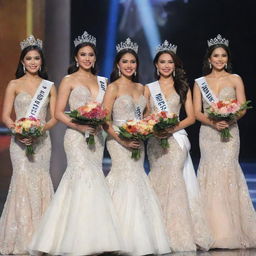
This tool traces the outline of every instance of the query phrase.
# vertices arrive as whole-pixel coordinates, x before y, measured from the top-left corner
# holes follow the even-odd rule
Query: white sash
[[[25,117],[33,117],[37,118],[44,103],[49,94],[50,91],[53,84],[53,82],[46,80],[42,80],[32,100],[28,109]]]
[[[107,86],[107,78],[99,76],[97,76],[97,80],[99,88],[99,90],[98,94],[96,98],[96,101],[100,103],[104,100],[103,99]]]
[[[187,152],[187,158],[186,158],[183,170],[183,175],[189,199],[190,205],[192,205],[191,199],[198,198],[199,194],[199,189],[196,176],[191,157],[189,152],[191,147],[186,131],[183,129],[173,133],[173,136],[181,148],[182,150],[186,150]],[[155,105],[156,105],[159,111],[159,112],[164,111],[170,112],[168,105],[164,96],[161,90],[160,85],[158,81],[153,82],[147,85],[149,89]]]
[[[137,120],[141,120],[143,117],[143,111],[142,113],[141,109],[139,105],[137,107],[136,105],[135,112],[135,119]]]
[[[213,102],[214,103],[218,102],[218,98],[217,98],[209,87],[205,78],[206,77],[202,77],[195,79],[195,80],[199,87],[201,91],[203,97],[207,102],[210,106]]]

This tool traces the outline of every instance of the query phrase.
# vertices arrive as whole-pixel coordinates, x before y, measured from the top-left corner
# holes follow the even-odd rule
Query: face
[[[209,59],[208,58],[209,64],[210,62],[213,68],[213,69],[220,70],[224,69],[226,64],[227,64],[228,60],[228,55],[226,51],[221,47],[217,48],[212,52],[212,53]]]
[[[130,77],[135,73],[137,66],[137,64],[135,56],[130,53],[127,53],[122,56],[117,65],[120,70],[121,74],[125,76]]]
[[[88,46],[83,46],[85,47],[80,48],[75,59],[76,59],[76,61],[79,65],[79,67],[84,68],[82,69],[88,70],[94,67],[96,59],[95,53],[92,47]]]
[[[33,74],[37,73],[39,69],[40,69],[42,64],[42,60],[40,55],[38,51],[34,50],[28,51],[24,58],[22,62],[22,63],[25,67],[26,71]]]
[[[161,75],[165,77],[170,77],[175,68],[175,65],[173,59],[171,55],[167,53],[164,53],[160,55],[156,64],[156,67]]]

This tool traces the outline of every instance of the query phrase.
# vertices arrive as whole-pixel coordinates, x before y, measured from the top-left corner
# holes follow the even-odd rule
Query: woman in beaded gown
[[[162,254],[170,252],[169,245],[162,218],[159,204],[155,194],[151,187],[143,166],[144,158],[144,148],[141,142],[130,140],[124,140],[118,137],[116,129],[128,120],[141,119],[146,105],[146,100],[143,95],[144,87],[140,84],[136,82],[138,77],[138,68],[137,45],[128,38],[125,42],[117,46],[117,52],[113,71],[111,75],[111,84],[109,85],[104,98],[104,106],[108,109],[112,116],[112,122],[109,122],[106,129],[109,134],[107,142],[107,148],[110,154],[112,162],[112,166],[107,178],[111,192],[113,201],[118,214],[122,234],[124,241],[124,245],[125,251],[132,255]],[[141,153],[141,157],[138,161],[131,158],[131,149],[140,147]]]
[[[38,94],[38,89],[43,82],[48,83],[49,89],[49,93],[45,97],[41,108],[37,112],[37,118],[41,119],[45,123],[43,136],[40,137],[33,141],[33,146],[35,153],[33,156],[26,156],[25,145],[30,145],[32,142],[31,138],[23,139],[17,136],[11,138],[10,150],[10,154],[13,170],[9,192],[4,207],[0,221],[0,254],[23,254],[27,253],[27,247],[32,235],[38,224],[42,215],[50,202],[53,192],[53,188],[49,172],[51,149],[51,143],[48,130],[56,123],[54,116],[54,112],[56,97],[56,91],[52,83],[46,80],[47,76],[42,48],[42,41],[31,36],[21,43],[22,50],[16,74],[16,80],[11,80],[7,87],[3,107],[3,121],[9,129],[14,128],[15,123],[11,115],[13,107],[14,108],[16,120],[27,116],[30,105]],[[46,117],[48,110],[51,117],[47,122]]]
[[[36,254],[42,252],[54,255],[90,255],[98,253],[121,250],[121,239],[119,235],[117,220],[109,191],[102,169],[102,164],[104,144],[104,139],[101,131],[96,131],[96,129],[86,125],[79,125],[71,122],[71,118],[64,113],[68,101],[71,110],[74,110],[81,106],[93,101],[101,102],[104,94],[97,82],[100,78],[95,75],[96,71],[95,67],[96,57],[96,39],[85,32],[82,36],[75,40],[74,64],[69,69],[68,73],[70,74],[63,79],[60,85],[55,114],[57,118],[68,126],[64,139],[64,146],[67,158],[67,167],[52,201],[43,218],[29,246],[30,254]],[[86,144],[85,131],[95,135],[95,146],[93,147]],[[106,86],[106,79],[103,80],[104,86]]]
[[[200,135],[200,145],[201,157],[198,172],[198,178],[203,201],[214,240],[212,248],[248,248],[256,246],[256,215],[249,195],[248,190],[244,176],[238,161],[240,142],[238,126],[236,121],[230,123],[223,121],[219,122],[215,122],[209,119],[205,113],[206,108],[210,107],[209,98],[215,98],[215,103],[219,100],[237,99],[241,103],[245,102],[245,97],[244,86],[241,78],[237,75],[231,73],[230,51],[228,47],[228,41],[219,35],[213,40],[208,41],[208,49],[205,56],[203,68],[204,77],[197,79],[194,88],[194,108],[197,119],[201,122]],[[222,141],[220,135],[220,130],[229,127],[232,137],[226,141]],[[208,90],[207,96],[200,89],[202,79]],[[245,113],[245,111],[238,117],[241,118]]]
[[[176,252],[189,251],[196,251],[197,247],[201,249],[208,250],[212,242],[200,201],[200,197],[197,192],[198,188],[198,184],[193,184],[196,180],[195,173],[190,159],[190,170],[194,179],[189,181],[192,186],[196,196],[193,195],[187,190],[183,172],[184,167],[188,160],[190,145],[184,129],[195,122],[191,93],[185,77],[185,73],[180,60],[176,54],[176,46],[166,41],[163,44],[158,46],[156,55],[154,59],[154,64],[158,81],[148,84],[145,89],[145,95],[148,100],[148,112],[156,112],[165,111],[174,113],[178,116],[182,105],[184,106],[187,116],[178,125],[159,134],[149,139],[147,147],[148,157],[150,165],[150,180],[157,194],[160,201],[164,216],[165,223],[170,240],[170,246],[172,250]],[[165,150],[160,144],[160,138],[168,138],[169,147]],[[163,98],[159,103],[159,94]]]

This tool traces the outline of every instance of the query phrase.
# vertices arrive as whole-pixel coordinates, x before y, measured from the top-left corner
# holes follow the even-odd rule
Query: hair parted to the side
[[[155,76],[158,80],[159,79],[161,74],[159,75],[157,74],[157,70],[156,65],[158,61],[160,56],[165,53],[169,54],[172,58],[174,62],[175,68],[175,76],[173,76],[174,83],[174,87],[176,91],[180,97],[180,101],[183,105],[185,103],[187,95],[188,89],[189,91],[189,86],[187,80],[185,71],[184,71],[182,62],[178,56],[173,52],[168,50],[164,50],[157,53],[153,61],[155,69]]]
[[[95,45],[89,42],[83,42],[85,43],[78,44],[75,48],[73,53],[72,62],[68,69],[68,74],[71,74],[78,71],[79,67],[76,66],[76,62],[75,58],[77,55],[79,50],[84,47],[86,46],[90,46],[93,50],[96,57],[96,61],[95,62],[94,67],[91,68],[91,73],[95,75],[97,74],[97,53]]]
[[[116,80],[120,77],[119,74],[119,70],[117,65],[123,56],[128,53],[132,54],[135,57],[137,66],[136,69],[136,74],[132,76],[132,80],[133,82],[137,82],[139,81],[138,77],[139,79],[138,69],[139,71],[139,61],[137,53],[133,50],[129,48],[127,48],[122,50],[117,53],[115,59],[112,72],[110,76],[110,82],[114,82]]]
[[[208,48],[204,57],[203,64],[202,72],[204,76],[210,74],[212,70],[210,67],[209,63],[209,59],[211,56],[214,50],[218,48],[223,48],[226,52],[228,57],[227,68],[224,69],[229,73],[232,73],[231,55],[231,53],[229,47],[224,44],[214,44]]]
[[[22,50],[20,56],[19,61],[15,75],[17,79],[25,75],[22,62],[23,61],[25,57],[28,52],[34,50],[38,52],[41,58],[42,63],[41,66],[40,70],[38,72],[38,76],[39,76],[44,79],[48,79],[48,76],[45,64],[45,59],[41,48],[36,45],[32,45],[28,46]]]

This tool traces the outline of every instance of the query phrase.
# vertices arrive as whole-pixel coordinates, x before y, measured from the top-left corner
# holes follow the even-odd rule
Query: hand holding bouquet
[[[128,121],[123,125],[119,128],[119,136],[121,139],[130,140],[135,140],[140,141],[138,140],[144,141],[148,139],[153,133],[153,126],[150,121],[151,120],[147,120],[143,119],[144,120],[132,121]],[[133,147],[132,152],[132,156],[130,157],[136,160],[137,160],[141,157],[140,150],[139,148],[134,149]]]
[[[72,118],[72,122],[83,125],[88,125],[94,128],[96,128],[105,123],[107,115],[107,110],[102,107],[101,103],[93,102],[92,102],[78,108],[78,109],[71,111],[71,112],[67,114]],[[94,135],[90,134],[89,135],[86,139],[87,144],[90,145],[95,145],[95,142]]]
[[[154,132],[158,133],[161,132],[165,131],[169,128],[176,126],[179,122],[179,120],[178,116],[174,113],[170,113],[162,111],[163,112],[155,113],[154,113],[150,115],[151,119],[155,120],[155,124],[153,127]],[[160,141],[160,145],[165,149],[169,147],[168,139],[166,138],[161,138]]]
[[[253,107],[248,106],[250,102],[251,101],[246,101],[245,103],[241,104],[235,99],[229,99],[231,100],[219,101],[217,103],[213,103],[206,111],[208,115],[209,119],[219,122],[220,121],[224,121],[229,122],[234,121],[238,118],[242,111]],[[225,141],[229,140],[232,136],[230,132],[228,127],[221,130],[220,131],[221,135],[221,139]]]
[[[14,129],[12,130],[12,134],[16,136],[23,138],[21,139],[28,138],[35,138],[39,137],[43,135],[43,126],[40,120],[41,119],[38,119],[33,117],[30,117],[26,118],[22,118],[16,121]],[[26,154],[29,155],[33,155],[34,153],[33,147],[31,143],[30,145],[26,145]]]

